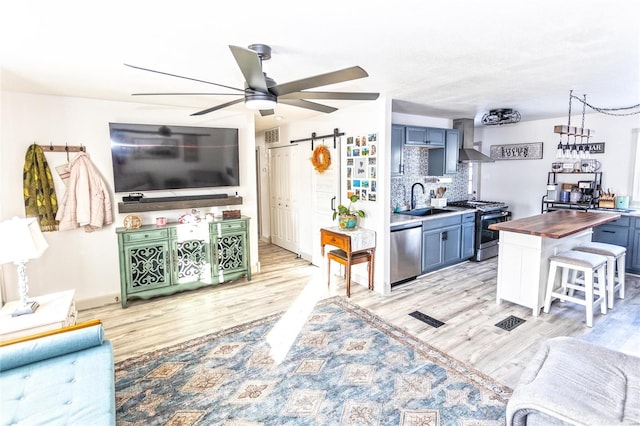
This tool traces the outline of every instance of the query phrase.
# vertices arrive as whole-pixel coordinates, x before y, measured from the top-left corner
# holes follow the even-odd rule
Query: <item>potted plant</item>
[[[339,216],[339,225],[341,229],[352,229],[356,227],[357,223],[359,217],[365,217],[365,212],[362,210],[353,208],[352,205],[359,200],[358,196],[354,194],[349,199],[349,204],[350,205],[346,206],[342,204],[338,205],[337,209],[333,213],[333,221]]]

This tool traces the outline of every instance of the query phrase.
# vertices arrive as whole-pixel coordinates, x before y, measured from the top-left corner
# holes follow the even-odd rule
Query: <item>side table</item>
[[[28,299],[38,301],[39,306],[33,314],[28,314],[12,317],[11,315],[19,304],[19,300],[6,303],[0,310],[0,341],[4,341],[39,333],[56,329],[75,324],[77,315],[74,298],[75,290],[69,290],[67,291],[59,292],[31,298]]]
[[[367,262],[368,274],[368,286],[369,290],[374,290],[374,271],[376,240],[376,236],[375,231],[362,228],[358,228],[354,230],[344,230],[339,227],[329,227],[327,228],[321,228],[321,254],[325,256],[325,245],[330,245],[338,248],[338,250],[333,250],[327,254],[328,261],[327,268],[328,279],[330,283],[330,262],[333,260],[345,266],[346,272],[346,283],[347,297],[350,297],[351,271],[351,265]]]

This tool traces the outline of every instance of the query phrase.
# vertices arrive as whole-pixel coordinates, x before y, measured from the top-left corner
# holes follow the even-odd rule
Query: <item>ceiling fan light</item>
[[[520,121],[521,117],[520,113],[515,110],[507,108],[500,109],[494,109],[489,111],[489,113],[484,114],[481,121],[485,125],[499,125],[516,123]]]
[[[254,93],[245,95],[245,106],[251,109],[258,110],[267,110],[274,109],[277,104],[277,99],[275,95],[268,93]]]

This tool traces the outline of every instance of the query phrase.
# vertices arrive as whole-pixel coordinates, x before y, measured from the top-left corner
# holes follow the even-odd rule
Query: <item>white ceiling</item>
[[[176,108],[176,114],[189,114],[236,98],[223,96],[131,97],[134,92],[220,91],[212,86],[127,68],[125,63],[243,88],[243,77],[229,50],[229,44],[245,47],[256,42],[272,46],[272,59],[263,64],[267,75],[282,83],[359,64],[370,77],[317,89],[341,91],[373,91],[393,100],[396,111],[420,113],[437,117],[478,119],[491,108],[515,108],[527,120],[566,116],[570,89],[598,107],[622,107],[640,103],[640,2],[625,0],[538,0],[534,1],[470,0],[410,0],[398,1],[326,0],[311,3],[291,0],[253,1],[139,0],[81,1],[19,0],[0,4],[0,61],[2,90],[146,103]],[[319,113],[281,104],[275,110],[284,123]],[[273,117],[262,118],[256,113],[256,128],[260,130],[280,125]],[[219,117],[244,113],[244,105],[240,104],[209,114]],[[321,101],[341,109],[353,105],[355,101]],[[581,114],[581,105],[574,101],[574,113]],[[208,119],[194,116],[194,123]]]

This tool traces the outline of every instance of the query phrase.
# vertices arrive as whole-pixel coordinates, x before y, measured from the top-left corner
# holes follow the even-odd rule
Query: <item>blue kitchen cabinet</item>
[[[628,216],[622,216],[621,219],[598,226],[593,229],[593,233],[592,240],[594,241],[618,245],[623,246],[628,248],[629,244],[629,234],[632,218]]]
[[[461,225],[462,215],[456,215],[440,219],[427,220],[423,221],[422,272],[426,273],[457,263],[461,260],[461,241],[462,227]]]
[[[391,159],[390,163],[391,177],[396,177],[404,175],[403,153],[405,141],[405,126],[401,125],[392,124],[391,147]]]
[[[446,129],[414,126],[405,126],[405,145],[422,146],[432,148],[445,148],[445,141]]]
[[[619,219],[593,228],[592,240],[598,242],[613,244],[623,246],[627,248],[625,267],[626,271],[633,273],[640,274],[640,218],[629,216],[623,216]]]
[[[466,260],[474,256],[475,252],[475,212],[473,213],[465,213],[462,218],[462,227],[461,260]]]
[[[427,144],[431,146],[438,146],[443,147],[445,146],[446,130],[439,128],[427,128]]]
[[[443,176],[447,174],[453,174],[457,173],[459,148],[459,131],[455,129],[451,130],[437,129],[438,130],[443,130],[445,135],[446,141],[443,148],[432,149],[429,151],[428,162],[428,176]]]
[[[630,246],[627,250],[625,261],[625,265],[626,271],[637,274],[640,274],[640,224],[636,224],[631,231],[630,240]],[[635,219],[636,223],[639,219]]]
[[[405,126],[405,144],[410,145],[423,146],[427,144],[427,127]]]

